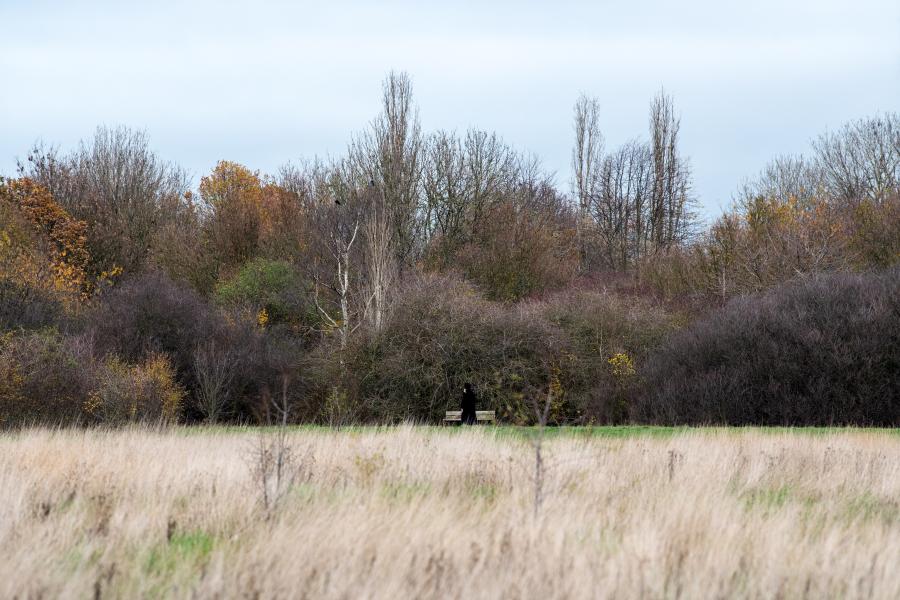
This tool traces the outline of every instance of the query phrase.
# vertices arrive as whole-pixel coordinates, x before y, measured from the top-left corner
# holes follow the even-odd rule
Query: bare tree
[[[439,236],[444,242],[453,242],[462,235],[464,218],[468,194],[468,178],[466,174],[466,163],[461,141],[456,135],[440,130],[429,138],[424,155],[423,176],[423,188],[425,203],[425,228],[427,237]]]
[[[817,165],[821,169],[824,181],[832,197],[854,205],[864,199],[880,204],[887,198],[900,192],[900,116],[896,112],[883,115],[845,124],[839,131],[822,135],[813,143]]]
[[[536,430],[530,438],[534,452],[535,458],[533,480],[534,487],[533,494],[534,516],[538,516],[543,505],[546,492],[546,480],[547,458],[544,454],[543,442],[546,428],[554,411],[554,403],[560,400],[557,396],[563,392],[558,377],[558,364],[554,358],[558,352],[552,350],[542,358],[542,369],[547,377],[544,389],[536,389],[532,397],[532,408],[534,412]],[[551,346],[555,345],[554,341],[550,341]],[[556,422],[560,423],[557,416]]]
[[[759,175],[743,184],[735,199],[738,206],[745,208],[759,197],[785,202],[796,201],[802,206],[824,200],[843,206],[855,207],[862,201],[869,201],[878,205],[900,193],[900,117],[895,112],[848,123],[836,131],[820,135],[812,144],[814,152],[813,157],[789,156],[777,157],[766,166]]]
[[[534,489],[533,498],[534,516],[537,517],[540,512],[544,500],[545,476],[545,459],[543,452],[544,431],[547,425],[553,398],[553,386],[549,386],[543,402],[535,395],[532,400],[532,407],[535,414],[537,431],[530,437],[535,455],[535,462],[533,478]]]
[[[781,156],[768,163],[758,176],[745,182],[735,197],[736,205],[745,208],[757,198],[762,197],[783,202],[796,201],[805,206],[828,195],[822,170],[816,163],[802,156]]]
[[[661,91],[650,105],[650,141],[632,140],[607,155],[603,155],[603,141],[598,122],[598,100],[582,96],[576,104],[574,123],[576,138],[572,158],[574,177],[574,192],[578,206],[576,234],[583,264],[587,258],[609,269],[626,270],[643,257],[667,250],[686,241],[692,232],[693,220],[690,191],[691,174],[688,162],[680,153],[678,149],[680,122],[674,113],[672,98]]]
[[[389,210],[382,193],[371,186],[367,193],[366,216],[364,226],[368,272],[370,308],[368,312],[372,326],[376,332],[381,331],[388,310],[389,294],[396,277],[396,256],[394,252]]]
[[[675,116],[672,98],[661,90],[651,103],[650,118],[651,140],[650,139],[653,177],[647,223],[649,231],[647,240],[653,253],[665,250],[686,240],[691,230],[690,197],[690,169],[688,163],[680,154],[678,147],[680,127],[680,119]]]
[[[330,271],[330,276],[322,277],[317,269],[314,273],[314,299],[317,310],[327,324],[338,332],[342,354],[346,347],[350,334],[360,326],[363,320],[355,318],[359,311],[353,307],[354,293],[357,288],[353,273],[356,263],[353,259],[354,247],[358,239],[362,218],[357,195],[341,178],[338,173],[334,172],[327,176],[329,182],[320,184],[320,188],[327,188],[323,205],[318,207],[314,215],[316,222],[315,230],[319,233],[321,245],[330,264],[325,267]],[[337,307],[339,315],[335,317],[323,304],[328,302]],[[320,293],[322,287],[332,293],[331,298],[323,299]]]
[[[74,216],[88,223],[90,251],[97,270],[110,270],[116,265],[128,271],[137,270],[143,265],[156,234],[164,224],[178,218],[185,192],[189,190],[189,179],[183,170],[158,158],[150,149],[147,134],[124,127],[111,128],[99,127],[90,143],[82,142],[76,152],[61,156],[56,149],[36,144],[25,163],[19,163],[20,174],[31,178],[48,187],[54,197]]]
[[[578,212],[576,224],[576,235],[581,261],[584,261],[586,253],[584,228],[588,221],[588,212],[597,192],[598,174],[603,152],[603,139],[599,123],[599,100],[582,95],[575,104],[574,115],[575,144],[572,155],[572,161],[574,176],[574,190],[578,205]]]
[[[423,179],[425,207],[426,238],[438,237],[444,261],[478,229],[489,210],[514,190],[518,171],[516,154],[495,134],[473,129],[462,140],[452,134],[440,132],[430,139],[427,148]]]
[[[411,80],[407,74],[391,72],[383,83],[382,111],[372,124],[371,128],[351,144],[349,165],[358,186],[372,184],[381,191],[390,221],[392,244],[400,269],[416,255],[421,237],[420,209],[423,142],[417,108],[413,105]]]
[[[465,166],[468,194],[467,225],[470,229],[477,228],[486,210],[514,187],[520,174],[520,159],[512,149],[508,146],[494,133],[473,129],[468,131],[464,142],[465,156]]]
[[[352,166],[345,161],[326,167],[317,164],[307,176],[311,181],[313,200],[308,211],[313,241],[309,273],[314,282],[314,301],[317,311],[329,329],[338,333],[341,351],[345,349],[352,333],[367,322],[377,331],[381,329],[389,312],[390,294],[399,273],[389,203],[374,182],[359,187]]]
[[[302,211],[307,213],[315,210],[316,194],[316,183],[314,174],[321,170],[321,165],[314,161],[302,161],[298,163],[289,162],[282,165],[274,179],[276,184],[294,197]]]
[[[629,142],[605,157],[598,169],[596,191],[589,208],[598,247],[603,263],[611,269],[627,269],[640,255],[647,233],[645,213],[652,183],[652,164],[649,146],[636,140]]]

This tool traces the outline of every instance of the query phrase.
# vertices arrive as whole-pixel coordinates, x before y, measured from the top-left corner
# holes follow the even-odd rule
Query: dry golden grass
[[[262,510],[248,461],[257,433],[246,431],[31,431],[0,435],[0,598],[180,597],[343,598],[585,598],[900,597],[900,438],[874,432],[850,431],[818,436],[786,433],[699,431],[664,438],[617,439],[560,437],[547,442],[546,500],[536,517],[533,504],[533,452],[527,441],[489,429],[443,432],[428,428],[403,427],[357,432],[294,430],[288,438],[302,466],[297,481],[274,511]]]

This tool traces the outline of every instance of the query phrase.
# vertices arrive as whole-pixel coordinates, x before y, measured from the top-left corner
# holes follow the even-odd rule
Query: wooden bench
[[[476,422],[495,422],[495,411],[476,411]],[[446,411],[445,417],[443,421],[445,423],[460,423],[462,411],[458,410],[456,411]]]

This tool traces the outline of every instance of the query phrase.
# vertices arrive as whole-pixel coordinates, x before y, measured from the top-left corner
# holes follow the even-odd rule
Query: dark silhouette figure
[[[465,383],[463,392],[461,408],[462,408],[461,421],[462,424],[472,425],[476,423],[476,404],[477,398],[474,390],[470,383]]]

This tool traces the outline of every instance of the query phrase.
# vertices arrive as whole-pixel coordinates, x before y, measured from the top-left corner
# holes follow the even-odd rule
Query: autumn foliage
[[[220,161],[209,175],[201,178],[199,189],[206,217],[205,232],[209,242],[209,249],[224,266],[237,266],[268,250],[279,249],[280,235],[288,229],[290,233],[298,234],[296,221],[297,211],[296,198],[282,187],[272,182],[267,182],[259,173],[234,162]],[[304,242],[295,236],[291,241],[295,246]]]
[[[0,234],[0,249],[4,254],[4,277],[71,296],[88,294],[93,284],[88,278],[85,270],[90,258],[86,245],[86,223],[72,218],[53,198],[47,189],[26,177],[0,183],[0,203],[8,219]],[[23,231],[25,225],[31,231]],[[16,228],[17,220],[20,228]]]
[[[607,153],[600,140],[597,103],[583,97],[576,106],[575,184],[570,194],[533,158],[486,131],[422,133],[408,75],[392,73],[385,82],[382,113],[334,160],[285,165],[270,175],[223,159],[192,189],[184,170],[155,156],[144,133],[105,127],[69,154],[36,144],[14,179],[0,180],[0,422],[121,423],[138,420],[264,422],[279,414],[297,421],[326,423],[433,421],[458,404],[458,388],[470,381],[505,423],[531,424],[535,399],[551,397],[551,423],[697,422],[898,425],[896,339],[900,316],[892,304],[900,255],[900,121],[892,113],[863,120],[814,141],[811,156],[778,158],[736,192],[732,208],[703,228],[694,219],[690,161],[678,149],[680,124],[671,98],[661,92],[651,104],[650,135]]]

